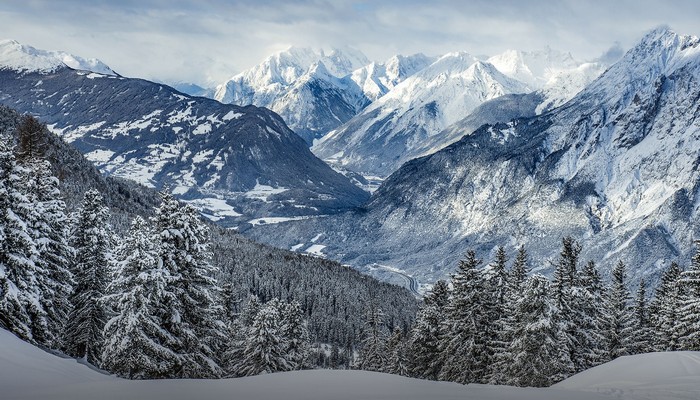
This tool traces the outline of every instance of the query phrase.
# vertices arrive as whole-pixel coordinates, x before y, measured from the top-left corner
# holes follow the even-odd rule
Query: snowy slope
[[[289,223],[281,233],[265,226],[250,234],[261,240],[285,246],[302,242],[323,232],[324,254],[363,269],[375,263],[397,267],[425,284],[447,275],[467,248],[472,248],[488,260],[496,246],[505,245],[510,251],[524,243],[539,271],[547,274],[550,260],[558,255],[562,236],[570,235],[583,243],[582,261],[592,259],[605,271],[619,260],[627,262],[633,282],[646,275],[652,281],[672,260],[687,264],[693,251],[692,241],[700,236],[700,172],[697,151],[700,147],[700,123],[697,103],[700,96],[700,41],[694,36],[681,36],[667,29],[653,30],[613,66],[565,105],[533,118],[492,126],[485,126],[448,147],[429,156],[410,161],[389,177],[373,196],[363,212],[317,221]]]
[[[621,357],[613,361],[580,373],[554,385],[555,388],[587,391],[614,396],[620,394],[646,399],[687,399],[700,398],[700,352],[686,352],[653,353]]]
[[[462,119],[482,103],[505,94],[530,92],[527,86],[502,74],[490,64],[482,62],[464,52],[446,54],[432,64],[409,77],[369,106],[347,123],[328,134],[312,148],[315,154],[344,168],[367,175],[386,177],[403,163],[425,152],[427,141],[448,126]]]
[[[409,55],[411,56],[396,55],[392,57],[384,63],[379,63],[373,62],[353,72],[351,78],[362,90],[362,91],[369,100],[374,101],[385,95],[389,91],[409,77],[433,63],[437,59],[420,54]]]
[[[93,58],[87,59],[64,52],[60,51],[48,51],[36,49],[30,46],[21,44],[13,40],[0,40],[0,69],[10,69],[23,72],[51,72],[66,66],[76,70],[84,70],[106,75],[117,75],[114,71],[99,60]]]
[[[326,132],[326,124],[319,125],[319,121],[330,115],[335,126],[347,120],[345,113],[333,114],[332,106],[338,109],[346,108],[353,110],[363,107],[367,102],[360,88],[351,80],[339,81],[349,75],[355,70],[369,64],[369,60],[359,51],[347,48],[341,49],[334,49],[329,52],[307,48],[292,47],[268,57],[261,63],[235,76],[217,87],[214,98],[222,102],[244,106],[250,104],[268,108],[280,114],[290,127],[309,142]],[[315,116],[309,124],[301,113],[312,113],[319,108],[323,114]]]
[[[562,383],[557,388],[539,389],[488,386],[484,385],[461,385],[452,383],[427,381],[364,371],[340,371],[318,370],[281,373],[245,378],[214,380],[169,380],[129,381],[101,374],[71,359],[64,359],[48,353],[18,339],[8,332],[0,328],[0,394],[3,400],[29,400],[50,399],[54,400],[111,399],[200,399],[258,399],[321,400],[389,399],[420,400],[428,399],[519,400],[590,400],[615,399],[630,400],[660,398],[649,396],[662,392],[668,400],[696,399],[700,392],[697,385],[697,377],[700,372],[700,364],[697,353],[687,353],[688,359],[681,365],[674,354],[661,354],[652,361],[683,374],[679,376],[664,375],[654,377],[632,373],[605,365],[597,368],[607,374],[595,374],[596,369],[591,370],[601,381],[587,380],[584,387],[576,382],[585,372]],[[648,360],[642,356],[628,358],[635,362],[635,371],[643,370]],[[648,377],[653,384],[644,386],[637,385]],[[592,393],[600,386],[606,394]],[[610,384],[617,376],[622,377],[617,384]],[[616,361],[608,365],[619,367]],[[646,368],[651,371],[653,365]]]

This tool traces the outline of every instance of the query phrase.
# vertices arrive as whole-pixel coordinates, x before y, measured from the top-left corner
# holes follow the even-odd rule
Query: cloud
[[[272,52],[291,45],[317,47],[350,46],[360,49],[373,59],[384,60],[397,53],[408,54],[418,52],[435,55],[457,50],[465,50],[473,54],[494,54],[509,48],[538,49],[546,45],[570,52],[579,59],[594,59],[618,42],[615,51],[632,46],[646,31],[662,23],[668,24],[681,33],[698,34],[696,16],[700,14],[700,2],[692,0],[661,1],[651,0],[533,1],[501,0],[449,1],[335,1],[313,0],[292,1],[158,0],[87,1],[69,0],[4,1],[0,6],[0,24],[3,38],[13,38],[39,48],[68,51],[86,57],[98,57],[123,75],[173,81],[189,81],[201,84],[217,83],[257,63]]]

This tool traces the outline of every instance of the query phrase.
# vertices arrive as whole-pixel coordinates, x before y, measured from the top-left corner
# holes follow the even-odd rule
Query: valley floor
[[[402,400],[435,399],[504,400],[508,399],[529,400],[583,400],[606,399],[641,400],[661,399],[668,400],[687,400],[700,398],[700,352],[657,353],[622,358],[575,376],[551,388],[541,389],[478,385],[463,385],[452,383],[427,381],[385,374],[362,371],[312,370],[272,374],[246,378],[211,380],[188,380],[130,381],[103,374],[73,360],[55,356],[20,340],[7,331],[0,330],[0,397],[4,400],[50,400],[177,399],[229,399],[292,400],[335,399],[348,400],[363,399]]]

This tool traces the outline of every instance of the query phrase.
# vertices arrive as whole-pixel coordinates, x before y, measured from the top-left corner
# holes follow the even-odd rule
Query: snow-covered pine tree
[[[0,325],[22,338],[35,343],[45,340],[48,327],[46,320],[46,314],[42,307],[39,280],[46,274],[35,262],[39,256],[36,244],[30,235],[27,217],[31,212],[31,204],[23,191],[28,182],[21,182],[22,174],[10,146],[11,139],[0,135]]]
[[[578,353],[581,357],[578,361],[579,368],[584,369],[590,368],[608,361],[605,357],[606,353],[605,337],[603,331],[605,324],[605,287],[603,281],[597,268],[593,261],[589,261],[580,272],[579,281],[580,285],[579,294],[580,307],[582,319],[579,320],[579,334],[581,349]]]
[[[508,381],[508,368],[512,360],[512,355],[509,351],[510,344],[514,339],[514,330],[517,323],[517,305],[522,296],[529,271],[527,250],[521,245],[514,261],[508,274],[508,295],[504,309],[503,321],[501,324],[500,339],[503,344],[503,348],[495,354],[494,360],[490,366],[490,373],[489,384],[506,384]]]
[[[697,248],[692,260],[691,268],[681,273],[679,283],[683,291],[683,295],[679,315],[679,330],[681,333],[679,336],[680,346],[682,350],[700,351],[700,241],[696,241]]]
[[[408,376],[408,363],[406,351],[406,344],[402,330],[397,325],[387,342],[387,352],[388,356],[387,360],[387,364],[384,370],[389,373],[404,376]]]
[[[487,374],[487,329],[484,325],[488,320],[488,313],[485,304],[488,300],[488,296],[485,290],[486,285],[483,275],[478,268],[482,261],[476,258],[476,253],[470,249],[459,263],[457,272],[452,275],[452,297],[446,308],[446,315],[440,347],[442,366],[439,376],[440,380],[452,381],[464,384],[468,383],[481,382]]]
[[[578,289],[577,272],[579,257],[581,250],[581,245],[571,237],[564,237],[562,241],[562,250],[559,256],[554,273],[552,285],[553,299],[559,311],[559,319],[562,343],[561,348],[562,353],[567,352],[569,361],[567,375],[572,375],[575,371],[583,370],[580,362],[583,358],[579,351],[581,347],[579,335],[578,324],[585,318],[582,314],[581,305],[582,300]]]
[[[677,263],[672,262],[669,267],[664,273],[655,292],[654,300],[650,304],[650,316],[654,332],[654,351],[675,351],[680,349],[679,344],[680,329],[681,327],[679,313],[683,297],[682,289],[679,280],[683,271]]]
[[[363,331],[363,337],[362,346],[360,350],[359,359],[357,364],[359,369],[370,371],[383,372],[387,357],[386,348],[386,337],[383,326],[383,319],[384,315],[381,309],[377,305],[373,304],[367,309],[366,319]]]
[[[168,272],[157,261],[158,252],[152,240],[152,235],[146,221],[136,215],[126,236],[115,252],[115,273],[107,289],[108,294],[105,299],[117,314],[106,323],[104,331],[105,343],[102,355],[103,367],[112,372],[130,379],[144,379],[167,378],[181,361],[180,356],[171,349],[177,348],[177,339],[161,328],[161,321],[158,316],[163,314],[165,299],[174,294],[166,292],[167,284],[171,277]]]
[[[517,317],[514,339],[509,345],[508,351],[512,356],[512,362],[507,366],[508,384],[519,386],[546,387],[564,378],[568,373],[568,359],[560,360],[560,324],[558,320],[556,301],[550,298],[550,283],[543,275],[535,274],[529,278],[526,282],[523,294],[516,307]]]
[[[333,369],[337,369],[339,367],[340,363],[340,351],[338,346],[336,343],[332,343],[329,358],[329,368]]]
[[[43,273],[38,279],[41,306],[46,313],[46,330],[40,343],[51,348],[57,348],[61,347],[60,341],[70,309],[69,298],[72,292],[73,279],[70,269],[75,250],[69,245],[69,220],[66,214],[66,206],[61,197],[58,179],[53,175],[51,166],[48,161],[32,157],[24,160],[26,179],[30,182],[28,195],[33,205],[29,219],[30,235],[36,243],[38,252],[36,264]]]
[[[219,290],[215,277],[215,269],[209,262],[208,241],[207,230],[196,210],[191,205],[180,205],[170,194],[162,194],[162,205],[156,211],[154,241],[159,248],[159,262],[167,271],[171,278],[165,291],[174,295],[166,301],[164,309],[166,314],[159,316],[164,323],[164,327],[176,340],[181,346],[172,350],[181,355],[182,363],[174,373],[175,377],[190,378],[220,377],[224,372],[216,361],[224,342],[225,325],[221,320],[222,308],[218,303]]]
[[[629,349],[629,354],[640,354],[652,351],[652,334],[646,296],[646,281],[641,278],[637,292],[633,310],[634,314],[633,321],[633,327]]]
[[[75,284],[70,300],[72,306],[66,326],[63,343],[66,353],[74,357],[84,358],[93,365],[100,365],[103,345],[103,330],[107,320],[107,316],[101,300],[105,294],[111,255],[111,246],[107,223],[108,210],[103,204],[102,196],[95,190],[90,190],[85,193],[82,207],[79,211],[72,229],[71,243],[75,250],[74,264],[72,270],[75,280]]]
[[[248,376],[281,371],[287,371],[291,369],[289,364],[285,356],[285,351],[287,344],[282,333],[282,323],[278,305],[273,302],[268,302],[259,311],[256,316],[252,327],[249,331],[243,356],[235,368],[237,376]]]
[[[628,348],[631,340],[632,332],[632,311],[630,307],[630,293],[626,285],[626,265],[620,260],[613,269],[611,285],[607,291],[606,306],[606,325],[604,331],[605,341],[608,347],[606,359],[612,360],[620,356],[629,355]]]
[[[442,339],[445,315],[445,308],[449,301],[450,292],[447,282],[440,280],[433,285],[431,290],[424,298],[424,306],[418,311],[409,341],[410,369],[411,376],[426,379],[437,380],[441,369],[440,344]]]
[[[300,303],[294,300],[290,303],[283,304],[280,311],[282,320],[282,333],[287,344],[285,351],[285,357],[287,358],[290,370],[296,370],[310,368],[310,352],[309,333],[303,318],[303,313]]]
[[[498,246],[496,253],[495,260],[483,270],[488,295],[487,304],[488,310],[486,326],[487,330],[486,335],[488,339],[486,347],[487,356],[487,373],[482,382],[487,383],[502,382],[504,377],[497,366],[501,360],[508,346],[509,336],[512,326],[509,314],[510,286],[508,280],[509,274],[506,269],[507,263],[507,257],[504,247]]]

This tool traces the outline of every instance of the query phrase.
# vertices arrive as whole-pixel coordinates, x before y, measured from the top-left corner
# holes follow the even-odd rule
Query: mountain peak
[[[68,67],[73,69],[89,71],[107,75],[117,75],[114,71],[99,60],[93,58],[87,59],[64,52],[60,51],[49,51],[37,49],[31,46],[24,45],[15,40],[8,39],[6,40],[0,40],[0,69],[7,68],[23,72],[42,72],[46,73],[55,71],[62,68]]]

